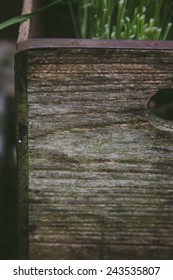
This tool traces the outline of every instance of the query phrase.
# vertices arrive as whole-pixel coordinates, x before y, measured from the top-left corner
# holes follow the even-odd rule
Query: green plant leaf
[[[54,1],[31,13],[26,14],[14,17],[1,23],[0,24],[0,30],[4,29],[18,23],[20,23],[26,20],[43,12],[49,9],[50,8],[51,8],[55,5],[61,2],[63,0],[56,0]]]

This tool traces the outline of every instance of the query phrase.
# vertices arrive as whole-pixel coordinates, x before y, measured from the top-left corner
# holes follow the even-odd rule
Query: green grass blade
[[[51,3],[46,5],[39,9],[33,12],[26,14],[14,17],[1,23],[0,24],[0,30],[4,29],[18,23],[20,23],[26,20],[43,12],[54,6],[59,3],[63,1],[61,0],[56,0],[52,2]]]

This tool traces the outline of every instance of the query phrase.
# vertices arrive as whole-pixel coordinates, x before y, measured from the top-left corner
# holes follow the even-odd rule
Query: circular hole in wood
[[[173,120],[173,89],[172,89],[166,88],[168,89],[161,89],[154,95],[153,95],[149,101],[147,106],[151,113],[160,118],[167,120]]]

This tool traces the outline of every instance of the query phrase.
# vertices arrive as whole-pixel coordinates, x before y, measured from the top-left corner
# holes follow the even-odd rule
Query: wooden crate
[[[30,29],[30,20],[21,25],[15,61],[18,138],[19,194],[19,258],[40,259],[172,259],[173,255],[173,137],[172,122],[157,118],[148,111],[147,104],[151,97],[160,89],[173,88],[173,42],[141,41],[90,40],[46,38],[33,38]],[[27,1],[27,12],[32,6],[32,1]]]

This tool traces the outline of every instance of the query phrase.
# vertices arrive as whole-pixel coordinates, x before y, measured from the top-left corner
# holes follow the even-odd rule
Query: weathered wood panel
[[[164,131],[164,122],[159,123],[153,121],[148,113],[147,104],[151,96],[162,88],[173,88],[173,50],[167,50],[73,49],[65,49],[38,49],[19,52],[16,56],[16,67],[20,68],[17,75],[18,121],[19,134],[18,138],[20,178],[21,224],[20,228],[21,236],[21,247],[28,242],[28,249],[26,245],[20,255],[24,258],[42,259],[171,259],[173,254],[173,131],[170,124],[168,131]]]

